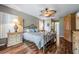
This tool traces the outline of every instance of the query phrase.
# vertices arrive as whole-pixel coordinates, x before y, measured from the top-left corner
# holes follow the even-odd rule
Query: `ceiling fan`
[[[56,11],[50,8],[46,8],[43,10],[41,10],[41,16],[49,17],[53,16],[51,17],[55,16]]]

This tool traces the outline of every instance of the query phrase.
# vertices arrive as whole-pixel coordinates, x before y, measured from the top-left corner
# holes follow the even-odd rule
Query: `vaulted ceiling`
[[[41,19],[42,19],[45,17],[41,17],[40,14],[41,12],[40,11],[45,8],[51,8],[57,11],[55,18],[58,19],[60,17],[62,17],[70,13],[79,11],[79,5],[77,4],[4,4],[9,7],[17,10],[31,15],[37,17]]]

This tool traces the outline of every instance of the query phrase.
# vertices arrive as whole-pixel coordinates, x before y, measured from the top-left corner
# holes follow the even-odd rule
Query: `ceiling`
[[[79,5],[77,4],[4,4],[9,7],[10,7],[19,11],[21,11],[30,15],[37,17],[41,19],[45,19],[45,17],[40,16],[40,11],[45,8],[51,8],[57,11],[57,12],[54,18],[57,19],[60,17],[62,17],[70,13],[79,11]]]

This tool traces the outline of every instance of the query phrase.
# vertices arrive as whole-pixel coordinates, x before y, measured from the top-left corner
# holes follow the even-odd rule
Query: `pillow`
[[[30,32],[30,29],[24,29],[24,32]]]
[[[34,29],[30,29],[30,32],[35,32],[35,30]]]
[[[38,32],[38,29],[35,29],[35,32]]]
[[[34,28],[29,30],[31,31],[29,32],[38,32],[38,30]]]

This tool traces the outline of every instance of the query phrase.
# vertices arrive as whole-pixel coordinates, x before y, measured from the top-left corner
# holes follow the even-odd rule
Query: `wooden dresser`
[[[14,32],[12,33],[8,33],[7,46],[7,47],[12,46],[17,44],[22,43],[22,33],[20,32]]]
[[[70,48],[73,54],[74,53],[79,53],[79,11],[78,13],[74,13],[68,14],[68,15],[64,17],[64,39],[68,41],[69,42],[71,42],[71,47],[67,47],[69,48],[64,50],[68,50]]]
[[[72,42],[72,31],[75,30],[76,30],[76,18],[75,13],[70,13],[72,14],[68,14],[68,15],[64,17],[64,39],[70,42]]]
[[[76,29],[77,30],[73,31],[72,43],[73,53],[78,54],[79,54],[79,12],[77,12],[76,15]]]
[[[72,14],[68,14],[68,15],[64,17],[64,39],[69,42],[70,42],[70,43],[69,47],[65,48],[66,53],[70,52],[71,53],[72,53],[72,36],[73,34],[72,33],[75,29],[76,31],[76,14],[74,13],[70,13]],[[71,51],[69,51],[70,49]],[[67,45],[67,44],[66,43],[66,45]],[[70,47],[70,45],[71,45],[71,46]]]

